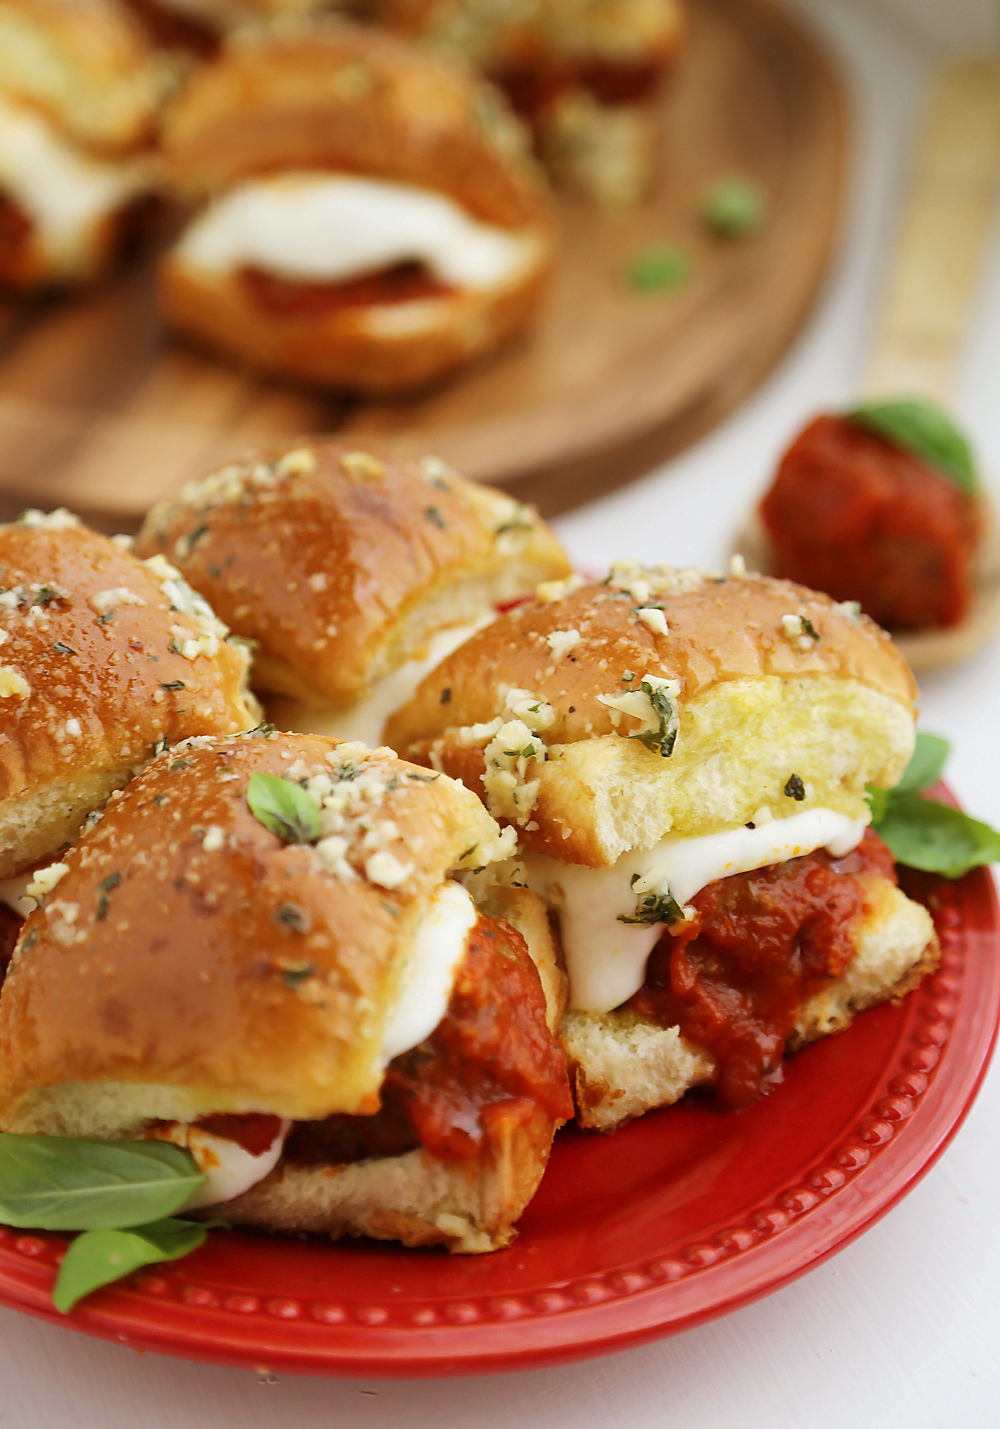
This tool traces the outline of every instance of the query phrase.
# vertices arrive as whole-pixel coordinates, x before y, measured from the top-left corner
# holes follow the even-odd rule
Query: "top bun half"
[[[135,544],[140,555],[163,552],[236,631],[259,642],[253,677],[258,689],[335,707],[353,702],[373,683],[417,653],[438,629],[476,620],[499,603],[526,594],[541,578],[566,575],[570,563],[553,535],[537,514],[496,490],[463,480],[437,459],[406,460],[377,455],[342,441],[309,444],[271,457],[245,458],[185,487],[177,501],[153,508]]]
[[[397,181],[444,192],[482,221],[504,228],[549,227],[549,205],[544,180],[529,155],[521,128],[497,93],[462,68],[372,29],[332,21],[303,33],[275,34],[234,45],[198,73],[164,117],[163,142],[170,182],[182,196],[200,199],[250,177],[282,170],[327,170]]]
[[[383,1071],[381,1033],[429,896],[453,870],[490,862],[510,845],[473,795],[445,777],[432,778],[390,754],[312,736],[280,736],[263,729],[229,739],[197,738],[162,754],[123,792],[42,882],[51,890],[25,924],[0,999],[0,1124],[11,1130],[118,1136],[152,1118],[189,1120],[213,1112],[263,1112],[299,1120],[376,1110]],[[317,810],[320,833],[310,842],[287,842],[251,812],[247,795],[256,771],[289,779]]]
[[[157,52],[126,5],[109,0],[0,0],[0,88],[48,113],[67,134],[84,147],[112,154],[124,152],[148,143],[154,136],[160,107],[177,83],[173,62]]]
[[[17,523],[0,526],[0,877],[9,877],[50,856],[77,832],[85,817],[152,755],[159,741],[175,742],[195,734],[228,734],[249,728],[260,716],[245,687],[249,659],[245,646],[228,641],[226,628],[162,557],[147,563],[135,558],[117,542],[87,529],[63,510],[47,516],[29,512]]]
[[[669,832],[695,836],[746,823],[764,806],[777,816],[818,805],[866,819],[865,785],[889,787],[898,782],[913,748],[915,686],[907,665],[884,632],[853,608],[791,583],[757,576],[714,578],[696,572],[620,564],[605,583],[543,587],[534,601],[504,614],[438,666],[387,724],[386,739],[403,754],[447,771],[481,791],[492,813],[519,826],[519,846],[575,863],[610,865],[627,849],[650,847]]]

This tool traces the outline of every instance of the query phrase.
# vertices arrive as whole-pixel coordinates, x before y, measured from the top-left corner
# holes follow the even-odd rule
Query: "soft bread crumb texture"
[[[178,73],[172,57],[155,50],[126,6],[98,0],[4,0],[0,5],[0,88],[46,111],[78,144],[99,152],[119,153],[149,142],[154,135],[159,108],[178,83]]]
[[[320,1232],[336,1238],[346,1234],[401,1241],[408,1246],[442,1245],[457,1253],[483,1253],[506,1246],[515,1234],[512,1227],[536,1191],[548,1160],[554,1126],[546,1115],[538,1111],[528,1125],[512,1128],[470,1162],[443,1162],[420,1148],[404,1154],[335,1167],[310,1167],[281,1163],[265,1180],[225,1207],[226,1218],[233,1222],[292,1232]]]
[[[914,684],[905,663],[883,632],[824,597],[786,582],[751,576],[724,580],[690,572],[628,566],[613,573],[608,582],[571,588],[507,612],[473,637],[425,677],[412,699],[386,723],[385,738],[408,757],[444,770],[483,793],[489,743],[513,693],[552,712],[541,735],[545,747],[525,773],[537,786],[530,821],[518,832],[521,849],[592,866],[611,865],[628,849],[651,846],[669,832],[694,836],[742,825],[764,806],[778,818],[792,810],[783,789],[792,773],[803,781],[806,797],[793,810],[824,805],[855,818],[867,816],[863,786],[896,784],[914,747]],[[668,758],[631,735],[644,732],[643,720],[617,708],[621,696],[638,692],[647,679],[676,681],[677,736]],[[816,634],[806,650],[788,640],[782,618],[788,614],[805,617]],[[568,630],[579,631],[581,640],[556,661],[548,637]],[[643,618],[650,609],[663,613],[665,630]]]
[[[403,662],[422,655],[431,637],[443,628],[470,623],[501,603],[529,593],[538,581],[566,576],[571,568],[564,551],[536,512],[498,491],[462,479],[435,457],[401,461],[337,440],[231,463],[182,489],[179,500],[154,507],[135,542],[137,555],[163,552],[238,634],[258,641],[253,677],[257,688],[319,706],[347,707]]]
[[[85,818],[152,756],[159,740],[174,743],[193,735],[234,733],[254,725],[259,713],[245,686],[249,658],[244,647],[228,641],[226,628],[162,559],[150,567],[112,541],[77,525],[36,521],[0,526],[0,659],[23,679],[28,693],[0,700],[0,877],[9,877],[51,855],[77,834]]]
[[[450,873],[504,856],[511,845],[469,790],[377,751],[311,736],[270,736],[259,732],[228,739],[198,738],[162,754],[111,803],[103,817],[63,857],[69,871],[24,925],[0,1001],[0,1125],[22,1131],[82,1117],[88,1094],[76,1084],[95,1084],[95,1116],[108,1116],[107,1083],[133,1084],[133,1094],[121,1098],[121,1135],[143,1118],[163,1116],[163,1099],[178,1098],[198,1111],[269,1112],[298,1120],[374,1109],[382,1079],[381,1032],[431,895]],[[315,845],[285,843],[250,812],[246,796],[250,776],[256,771],[291,777],[315,804],[321,837]],[[390,888],[372,880],[384,864],[387,855],[407,873]]]
[[[689,1088],[714,1081],[715,1063],[710,1051],[685,1040],[677,1027],[664,1028],[635,1013],[621,1009],[605,1014],[567,1012],[561,1028],[581,1127],[608,1132],[648,1110],[676,1102]],[[843,975],[802,1007],[789,1042],[789,1051],[848,1026],[858,1012],[909,992],[939,962],[939,949],[930,914],[884,878],[866,877],[866,911],[851,929],[856,951]]]

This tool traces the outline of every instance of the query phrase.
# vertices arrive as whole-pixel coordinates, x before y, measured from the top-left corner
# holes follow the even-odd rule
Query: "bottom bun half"
[[[539,228],[523,264],[503,285],[406,302],[291,313],[273,313],[257,303],[238,273],[210,273],[184,264],[176,254],[168,255],[159,269],[159,296],[163,319],[176,331],[259,371],[296,378],[310,384],[382,396],[419,387],[450,373],[495,348],[527,326],[540,302],[551,264],[552,245],[548,230]]]
[[[299,1165],[283,1162],[262,1182],[224,1207],[225,1218],[232,1223],[277,1231],[322,1233],[336,1238],[349,1235],[399,1241],[410,1247],[441,1245],[457,1253],[483,1253],[507,1246],[515,1234],[513,1228],[541,1182],[557,1123],[539,1109],[526,1124],[510,1125],[484,1145],[480,1154],[472,1160],[443,1161],[420,1147],[400,1155],[335,1166]]]
[[[665,1027],[635,1011],[622,1009],[606,1013],[568,1012],[561,1029],[580,1126],[607,1132],[652,1109],[677,1102],[690,1088],[715,1082],[718,1068],[710,1051],[683,1038],[678,1027]],[[880,879],[870,887],[870,908],[854,929],[855,955],[841,977],[802,1005],[785,1049],[791,1052],[821,1037],[846,1029],[861,1010],[908,994],[939,962],[940,950],[929,914],[887,880]]]

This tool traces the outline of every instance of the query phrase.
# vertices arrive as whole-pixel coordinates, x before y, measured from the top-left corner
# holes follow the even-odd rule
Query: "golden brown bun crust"
[[[545,733],[547,744],[564,744],[617,732],[611,711],[596,698],[638,688],[640,677],[648,673],[680,681],[679,707],[715,685],[742,678],[833,675],[858,681],[911,707],[917,694],[911,673],[887,635],[865,617],[858,619],[826,597],[789,582],[756,576],[683,580],[678,589],[633,593],[604,584],[589,584],[547,603],[538,600],[507,612],[465,644],[425,678],[411,702],[389,719],[385,738],[410,756],[425,756],[431,743],[445,735],[444,760],[461,748],[446,732],[492,719],[503,710],[502,688],[523,688],[552,706],[557,718]],[[820,637],[801,650],[784,632],[782,616],[805,614]],[[545,636],[579,630],[581,641],[556,660]],[[661,605],[669,633],[661,634],[638,619],[637,610]],[[620,677],[629,670],[636,678],[625,684]],[[447,704],[440,704],[444,687],[451,691]]]
[[[380,1030],[399,977],[401,957],[430,893],[465,853],[489,857],[498,830],[472,794],[446,779],[431,780],[390,755],[313,736],[263,736],[258,733],[182,746],[161,756],[110,805],[103,818],[66,856],[67,873],[26,922],[0,1000],[0,1123],[22,1125],[33,1092],[66,1084],[118,1083],[182,1089],[203,1110],[258,1110],[301,1119],[374,1110],[382,1076]],[[344,796],[355,797],[377,840],[372,845],[356,816],[345,813],[348,877],[333,871],[318,847],[284,843],[251,814],[245,794],[253,771],[281,775],[292,769],[295,778],[323,773]],[[409,873],[390,889],[369,878],[373,846],[382,857],[409,861]]]
[[[204,622],[172,607],[158,574],[107,538],[79,526],[57,529],[19,524],[0,525],[0,565],[3,569],[0,603],[0,826],[0,877],[49,855],[78,828],[88,811],[150,754],[161,737],[172,743],[194,734],[233,733],[255,723],[240,691],[247,667],[246,651],[216,636],[195,660],[177,652],[178,638],[196,640],[204,633]],[[92,802],[49,810],[47,823],[34,803],[69,780],[106,782]]]
[[[520,130],[497,96],[461,68],[422,53],[372,29],[332,23],[306,37],[236,46],[198,73],[164,117],[163,141],[172,182],[181,193],[197,196],[217,191],[249,176],[284,169],[336,170],[406,182],[447,193],[478,218],[501,227],[518,228],[546,221],[547,201],[542,177],[522,148]]]
[[[172,64],[157,53],[127,6],[107,0],[0,0],[0,88],[34,103],[49,114],[79,144],[105,152],[118,153],[147,143],[154,136],[158,107],[175,83]]]
[[[598,64],[627,66],[639,63],[666,68],[678,57],[686,28],[684,11],[678,0],[605,0],[601,3],[575,3],[565,0],[531,0],[515,8],[501,3],[476,5],[468,0],[369,0],[369,8],[379,23],[399,34],[423,38],[446,52],[457,53],[486,72],[499,75],[533,73],[573,77],[575,70]]]
[[[505,582],[507,569],[517,585],[498,588],[497,599],[513,598],[545,573],[565,575],[569,562],[548,527],[531,512],[501,494],[463,481],[438,462],[375,457],[343,441],[315,444],[268,458],[248,458],[185,488],[178,503],[153,508],[134,547],[143,556],[162,550],[236,631],[261,642],[255,677],[264,689],[337,705],[352,701],[410,651],[390,648],[393,635],[416,607],[464,581]],[[470,618],[459,610],[448,624]]]

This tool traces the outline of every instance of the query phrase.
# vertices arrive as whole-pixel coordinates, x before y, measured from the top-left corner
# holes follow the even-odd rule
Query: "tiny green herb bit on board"
[[[668,247],[656,247],[637,254],[627,266],[625,273],[626,284],[633,290],[642,293],[664,292],[683,286],[691,279],[693,271],[691,260],[681,251]]]
[[[979,487],[971,447],[965,436],[942,410],[920,399],[913,398],[871,403],[860,406],[845,413],[846,418],[872,431],[914,455],[936,469],[968,494],[977,494]]]
[[[921,795],[939,778],[949,751],[948,743],[941,737],[920,732],[917,736],[915,751],[899,784],[892,790],[869,788],[867,792],[874,827],[899,864],[952,879],[961,878],[973,868],[1000,860],[1000,832],[960,811]]]
[[[308,844],[316,841],[320,830],[318,809],[309,794],[299,785],[281,777],[255,771],[248,782],[247,802],[252,813],[256,819],[285,842],[292,844]]]
[[[703,222],[720,237],[734,239],[749,237],[758,231],[767,217],[767,197],[761,185],[753,179],[745,176],[729,175],[713,183],[704,194],[700,211]]]

